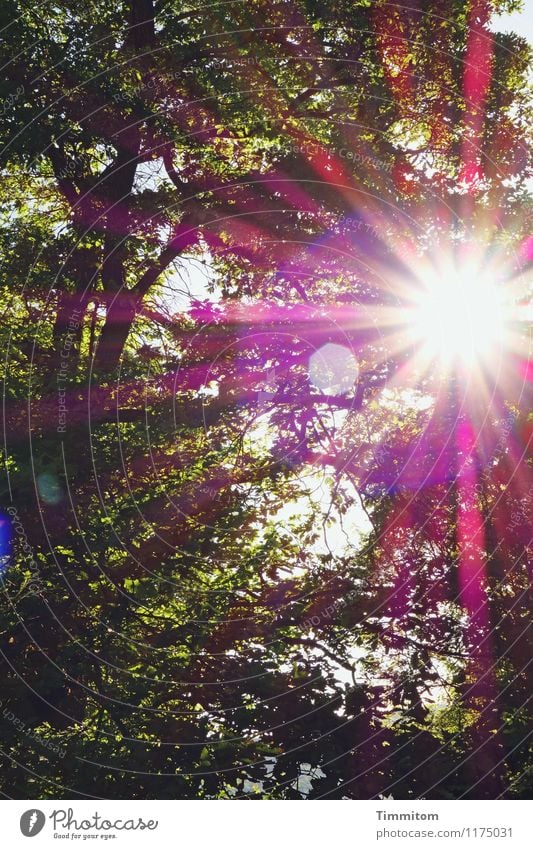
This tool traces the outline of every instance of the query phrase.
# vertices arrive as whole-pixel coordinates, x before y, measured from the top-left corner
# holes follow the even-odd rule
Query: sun
[[[505,326],[505,320],[501,289],[489,274],[472,268],[451,268],[446,272],[434,272],[425,275],[416,294],[410,316],[410,333],[413,342],[421,348],[427,361],[438,362],[444,367],[459,366],[470,368],[487,363],[501,350]]]

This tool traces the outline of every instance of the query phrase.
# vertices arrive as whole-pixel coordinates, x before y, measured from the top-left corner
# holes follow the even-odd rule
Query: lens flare
[[[505,326],[505,311],[500,288],[488,274],[478,273],[474,270],[462,270],[456,269],[445,274],[437,273],[426,277],[417,295],[411,315],[411,333],[414,341],[423,347],[429,360],[439,361],[444,365],[461,364],[469,368],[486,362],[500,350],[503,342]]]

